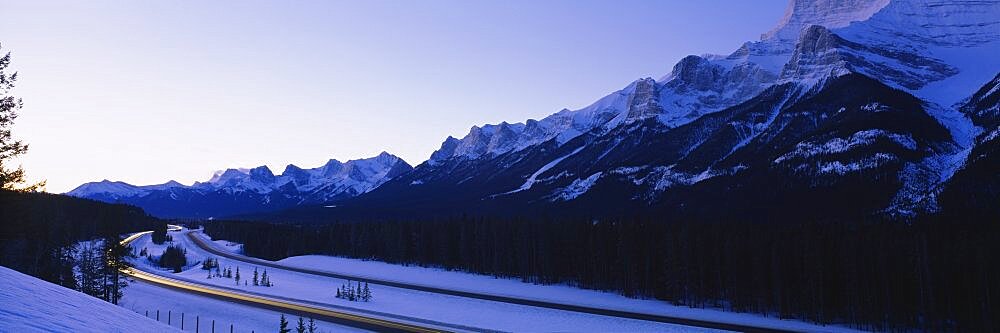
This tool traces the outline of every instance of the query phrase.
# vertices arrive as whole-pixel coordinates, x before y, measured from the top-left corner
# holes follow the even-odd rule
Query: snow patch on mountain
[[[894,133],[876,129],[857,132],[846,138],[833,138],[821,143],[817,142],[802,142],[797,144],[794,150],[779,157],[772,162],[778,164],[795,159],[804,159],[818,156],[838,154],[844,153],[858,148],[871,146],[879,140],[886,140],[897,144],[909,150],[917,150],[917,144],[913,139],[911,135]]]
[[[587,146],[581,146],[570,153],[557,158],[548,163],[544,165],[528,177],[524,183],[519,188],[506,192],[495,195],[493,196],[498,196],[516,193],[530,189],[536,182],[538,176],[547,171],[558,164],[565,159],[571,156],[576,154],[585,148]]]
[[[586,193],[596,182],[602,176],[603,172],[597,172],[585,178],[575,180],[569,185],[559,189],[554,192],[551,198],[551,201],[567,201],[572,200]]]

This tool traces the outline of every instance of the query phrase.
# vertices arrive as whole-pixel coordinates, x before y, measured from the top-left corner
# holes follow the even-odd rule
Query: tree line
[[[905,329],[990,331],[1000,329],[1000,309],[993,300],[1000,299],[1000,268],[996,265],[1000,252],[1000,228],[996,223],[940,221],[896,222],[830,222],[762,223],[662,221],[652,217],[611,220],[562,219],[502,219],[458,217],[436,220],[339,222],[322,225],[302,225],[236,221],[206,221],[206,232],[214,238],[244,243],[245,254],[272,260],[298,255],[323,254],[383,261],[396,264],[438,267],[544,284],[566,283],[584,288],[618,292],[629,297],[654,298],[692,307],[714,307],[734,311],[762,313],[829,324],[843,324],[862,329],[884,330]]]
[[[166,227],[165,223],[148,216],[140,209],[132,206],[109,204],[54,194],[8,191],[0,190],[0,264],[37,278],[80,291],[111,302],[116,302],[120,298],[125,279],[119,270],[128,266],[124,259],[131,254],[131,250],[120,244],[121,235],[128,233]]]

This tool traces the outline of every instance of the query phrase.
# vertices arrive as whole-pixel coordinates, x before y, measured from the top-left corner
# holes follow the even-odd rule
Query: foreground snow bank
[[[73,290],[62,287],[18,272],[5,267],[0,267],[0,281],[4,281],[0,291],[0,328],[1,332],[177,332],[177,330],[125,309]]]

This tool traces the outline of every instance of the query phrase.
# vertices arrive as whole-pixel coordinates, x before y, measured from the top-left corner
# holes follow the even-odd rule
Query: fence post
[[[156,319],[159,323],[160,317],[160,312],[158,309],[156,312]]]
[[[211,333],[215,333],[215,320],[212,320],[211,329]]]
[[[168,310],[168,326],[171,325],[172,317],[172,310]]]
[[[180,326],[182,331],[184,329],[185,319],[184,321],[185,316],[183,315],[185,315],[182,311],[182,315],[181,320],[182,318],[181,326]]]
[[[196,333],[199,333],[200,331],[200,316],[196,316]]]
[[[145,310],[145,317],[149,318],[149,311],[147,310]]]
[[[230,333],[233,333],[233,324],[231,324],[230,327]]]

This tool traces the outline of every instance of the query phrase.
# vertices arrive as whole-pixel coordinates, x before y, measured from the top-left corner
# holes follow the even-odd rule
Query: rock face
[[[803,29],[813,25],[821,26],[832,29],[845,27],[854,22],[864,21],[885,7],[891,1],[885,0],[792,0],[778,26],[761,36],[761,40],[780,40],[788,42],[793,42],[798,39],[799,34]]]
[[[160,185],[136,186],[120,182],[106,181],[84,184],[66,194],[108,202],[132,204],[143,208],[150,214],[165,218],[205,218],[284,209],[303,205],[331,203],[364,193],[399,175],[409,171],[413,168],[404,161],[393,155],[384,152],[375,157],[344,162],[332,160],[320,167],[312,169],[303,169],[290,164],[281,175],[275,175],[266,165],[250,169],[229,169],[218,172],[207,182],[198,182],[191,186],[185,186],[173,181]]]

